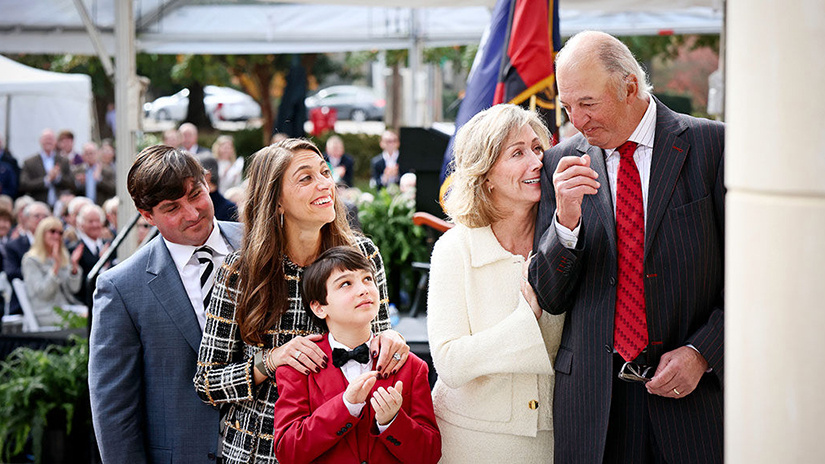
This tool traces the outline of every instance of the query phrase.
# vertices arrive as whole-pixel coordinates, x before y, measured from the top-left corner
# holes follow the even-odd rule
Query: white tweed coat
[[[520,291],[524,258],[510,253],[499,244],[490,227],[473,228],[457,225],[438,239],[432,255],[428,302],[428,328],[430,348],[438,376],[433,392],[434,406],[438,419],[466,429],[483,432],[535,437],[538,430],[552,430],[553,362],[559,345],[564,318],[545,313],[537,320]]]

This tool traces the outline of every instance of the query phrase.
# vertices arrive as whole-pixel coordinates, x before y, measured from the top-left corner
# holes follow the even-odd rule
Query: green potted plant
[[[88,393],[87,380],[88,370],[88,338],[72,335],[65,346],[52,345],[43,350],[37,350],[26,347],[19,347],[0,363],[0,439],[3,462],[8,462],[9,458],[22,453],[30,435],[32,439],[32,450],[38,463],[44,461],[44,449],[48,455],[50,449],[70,444],[63,439],[72,433],[72,425],[76,422],[76,404],[84,403]],[[48,431],[57,429],[58,443],[47,443],[43,436],[54,435]],[[85,319],[72,320],[72,316],[67,316],[71,321],[68,326],[85,326]],[[49,457],[45,461],[54,462],[54,458]]]
[[[410,197],[383,189],[374,195],[366,194],[362,195],[358,204],[359,212],[358,216],[362,226],[363,233],[374,241],[381,253],[387,275],[388,289],[391,301],[401,307],[400,295],[402,290],[409,292],[413,288],[412,261],[429,261],[425,231],[413,223],[412,219],[415,203]]]

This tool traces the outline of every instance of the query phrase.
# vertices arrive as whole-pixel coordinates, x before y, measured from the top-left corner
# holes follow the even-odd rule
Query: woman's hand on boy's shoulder
[[[373,357],[378,357],[376,367],[381,378],[387,378],[391,375],[395,374],[404,364],[407,360],[410,349],[402,335],[394,330],[387,330],[380,333],[374,337],[370,345],[370,351]]]
[[[288,365],[305,374],[309,374],[311,371],[320,372],[320,369],[326,368],[328,361],[327,357],[316,342],[323,340],[323,335],[317,334],[306,336],[299,336],[294,338],[287,343],[270,351],[268,355],[268,363],[277,367]]]

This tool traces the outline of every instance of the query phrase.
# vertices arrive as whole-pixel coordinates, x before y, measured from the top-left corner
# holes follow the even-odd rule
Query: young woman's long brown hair
[[[321,152],[314,144],[304,139],[289,139],[264,148],[254,154],[248,172],[249,185],[243,215],[244,233],[240,258],[234,264],[234,269],[238,274],[239,299],[236,303],[236,317],[242,339],[252,345],[263,343],[263,334],[277,323],[288,307],[288,289],[284,276],[283,259],[287,251],[286,237],[278,209],[285,172],[297,151],[312,151],[323,159]],[[346,219],[346,209],[336,193],[334,197],[336,217],[334,221],[323,226],[320,233],[322,238],[320,253],[334,246],[354,244],[354,237]]]

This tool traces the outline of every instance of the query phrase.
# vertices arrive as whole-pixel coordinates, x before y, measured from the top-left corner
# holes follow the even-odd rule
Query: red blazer
[[[435,419],[428,379],[428,366],[411,352],[406,363],[396,374],[375,383],[373,392],[379,387],[389,388],[399,380],[403,382],[403,403],[395,419],[383,433],[379,435],[375,420],[375,415],[368,400],[359,417],[351,416],[342,399],[348,383],[341,370],[330,365],[319,372],[306,375],[288,367],[282,367],[275,372],[279,396],[274,408],[275,452],[278,461],[292,464],[313,462],[342,464],[349,463],[436,463],[441,457],[441,438]],[[331,361],[331,350],[329,340],[325,338],[317,343]]]

